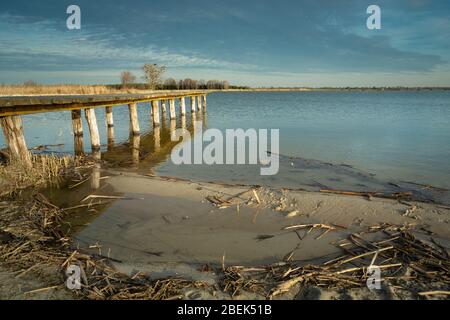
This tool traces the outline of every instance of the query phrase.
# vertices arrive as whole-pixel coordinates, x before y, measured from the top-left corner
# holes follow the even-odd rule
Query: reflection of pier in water
[[[105,160],[114,167],[128,167],[150,171],[152,167],[165,161],[169,158],[174,147],[184,141],[171,141],[171,134],[177,129],[186,129],[192,137],[194,133],[194,121],[202,121],[205,128],[206,124],[206,114],[198,113],[193,113],[187,116],[182,116],[177,119],[168,120],[163,111],[163,115],[161,125],[154,126],[150,131],[140,135],[130,135],[129,139],[126,143],[116,144],[108,144],[108,150],[101,155],[101,158]]]

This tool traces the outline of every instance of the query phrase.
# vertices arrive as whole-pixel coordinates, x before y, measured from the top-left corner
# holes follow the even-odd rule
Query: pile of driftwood
[[[382,274],[380,281],[383,286],[390,285],[399,290],[404,290],[417,296],[445,296],[450,295],[450,264],[447,250],[435,242],[427,242],[416,238],[408,228],[385,224],[369,228],[368,232],[383,232],[388,238],[377,242],[368,241],[360,234],[351,234],[348,239],[335,244],[346,253],[321,265],[302,265],[292,260],[258,268],[234,267],[225,268],[221,286],[234,297],[242,291],[250,291],[273,298],[289,291],[298,285],[305,286],[310,285],[327,289],[346,289],[367,287],[367,282],[372,279],[369,270],[378,267]]]

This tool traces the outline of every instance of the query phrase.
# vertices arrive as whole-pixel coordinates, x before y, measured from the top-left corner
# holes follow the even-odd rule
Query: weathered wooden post
[[[170,120],[172,120],[176,119],[175,102],[175,100],[174,99],[170,99],[169,102],[169,114]]]
[[[113,115],[112,108],[113,107],[109,106],[105,108],[106,114],[107,135],[108,141],[108,148],[110,148],[114,145],[115,139],[114,132],[114,128]]]
[[[165,118],[166,118],[167,113],[166,100],[161,100],[161,105],[162,117]]]
[[[191,103],[191,113],[195,113],[196,111],[196,100],[194,96],[192,96],[190,97]]]
[[[130,125],[130,135],[138,135],[140,134],[140,130],[138,118],[137,108],[137,104],[136,103],[132,103],[130,104],[129,105]]]
[[[200,110],[201,112],[202,108],[201,96],[197,96],[196,99],[197,97],[197,106],[199,112]]]
[[[203,112],[206,112],[207,105],[206,100],[207,95],[203,95]]]
[[[153,124],[154,126],[158,126],[160,125],[160,121],[159,108],[158,101],[155,100],[151,102],[152,106],[152,110]]]
[[[85,116],[87,121],[90,134],[91,147],[93,151],[99,151],[100,149],[100,139],[97,122],[95,111],[95,110],[91,108],[87,108],[86,110],[85,108]]]
[[[180,114],[182,117],[185,116],[186,112],[185,99],[185,97],[181,97],[180,96],[179,101]]]
[[[84,151],[83,144],[83,128],[82,121],[81,110],[77,109],[79,110],[72,110],[71,114],[72,116],[72,123],[74,139],[74,151],[75,155],[82,155]]]
[[[17,116],[9,116],[0,118],[0,124],[3,130],[4,136],[11,154],[11,160],[15,161],[19,161],[27,166],[32,166],[31,155],[26,145],[23,131],[22,120],[20,116],[16,115]]]

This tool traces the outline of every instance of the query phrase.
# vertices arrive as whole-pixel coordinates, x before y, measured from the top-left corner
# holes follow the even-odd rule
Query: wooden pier
[[[175,120],[177,116],[176,107],[176,100],[178,100],[179,116],[184,118],[186,114],[186,98],[190,98],[191,108],[192,113],[206,111],[206,99],[207,93],[203,91],[178,91],[174,92],[165,92],[149,94],[81,95],[45,96],[34,96],[0,97],[0,123],[12,160],[17,160],[31,166],[31,156],[26,144],[21,115],[38,113],[68,111],[72,112],[72,124],[74,139],[74,153],[78,155],[83,153],[83,135],[82,114],[84,113],[89,130],[92,151],[98,153],[101,144],[95,108],[104,107],[106,112],[106,118],[108,146],[114,145],[114,129],[113,110],[115,106],[128,105],[129,115],[130,137],[141,135],[138,116],[138,108],[142,108],[148,103],[148,112],[151,117],[154,128],[158,128],[161,122],[161,115],[166,118],[168,105],[170,120]]]

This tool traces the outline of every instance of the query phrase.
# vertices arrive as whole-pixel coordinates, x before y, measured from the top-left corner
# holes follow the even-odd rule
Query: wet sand
[[[259,188],[255,196],[250,186],[231,186],[208,183],[201,183],[158,177],[148,177],[122,172],[103,173],[110,178],[102,180],[102,187],[94,193],[124,197],[113,201],[99,216],[92,212],[93,218],[74,233],[75,246],[91,247],[92,252],[113,258],[118,269],[128,273],[139,271],[148,272],[150,277],[155,278],[179,275],[195,279],[208,280],[208,275],[198,271],[200,264],[255,266],[283,261],[287,255],[292,255],[292,260],[302,263],[322,263],[341,255],[342,251],[336,247],[335,242],[357,232],[365,231],[368,227],[385,223],[399,225],[414,224],[417,230],[425,230],[422,236],[433,233],[433,239],[446,248],[450,248],[450,210],[442,206],[417,202],[399,202],[395,200],[326,194],[314,192]],[[298,224],[324,224],[336,226],[336,230],[323,234],[322,230],[292,232],[283,228]],[[233,205],[221,209],[206,199],[215,196],[220,199],[232,199]],[[74,225],[78,222],[72,219]]]

